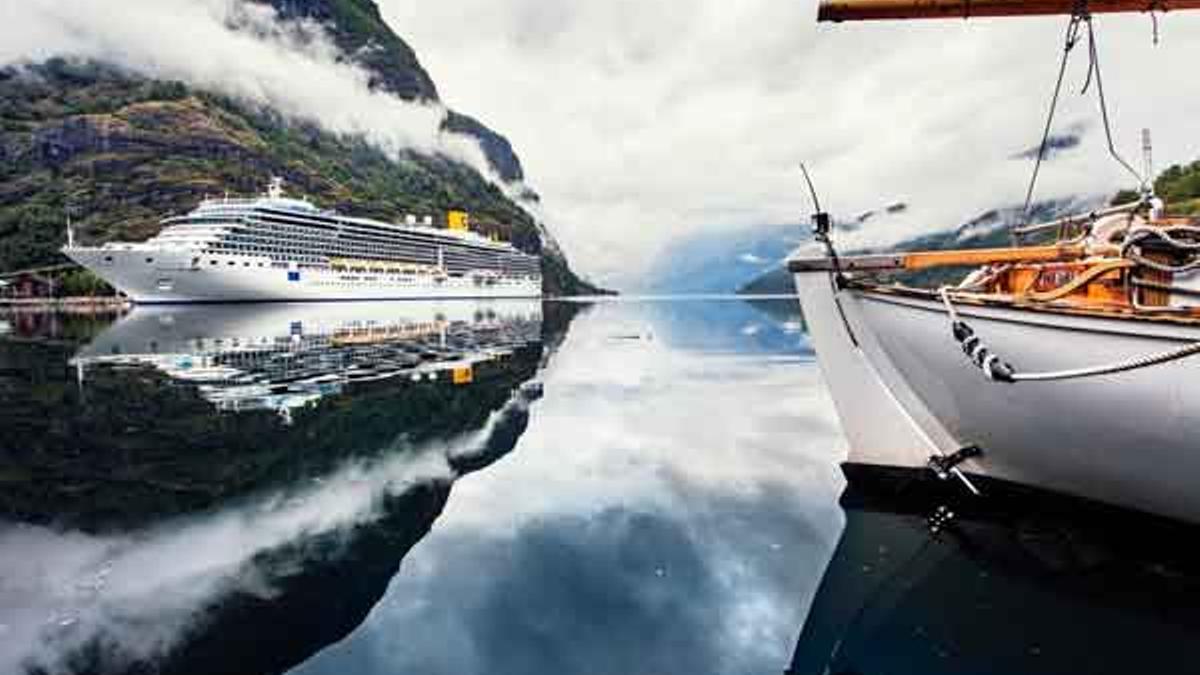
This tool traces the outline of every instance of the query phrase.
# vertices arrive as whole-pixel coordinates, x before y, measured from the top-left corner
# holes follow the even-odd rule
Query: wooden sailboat
[[[1003,479],[1200,523],[1200,219],[1176,216],[1148,191],[1138,201],[1100,211],[1016,229],[1015,239],[1041,237],[1041,243],[993,249],[916,252],[865,256],[838,256],[829,235],[829,217],[818,213],[814,230],[823,248],[800,253],[789,261],[814,346],[850,445],[849,464],[923,473],[961,482],[965,490],[986,494],[988,481]],[[820,5],[820,21],[1063,14],[1086,22],[1090,13],[1176,10],[1200,8],[1200,0],[836,0]],[[971,267],[958,285],[939,289],[912,288],[887,280],[892,273],[942,267]]]

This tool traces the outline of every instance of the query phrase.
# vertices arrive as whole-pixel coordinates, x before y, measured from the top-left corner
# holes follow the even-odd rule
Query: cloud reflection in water
[[[678,305],[613,304],[577,319],[565,344],[545,374],[546,394],[516,452],[487,470],[461,480],[433,532],[407,557],[384,599],[359,631],[293,672],[307,675],[340,673],[546,673],[769,672],[782,670],[843,522],[835,501],[842,484],[835,464],[841,452],[834,417],[804,345],[794,343],[790,351],[739,353],[728,348],[727,332],[709,342],[680,327],[699,324]],[[736,332],[746,305],[733,304],[711,316],[711,303],[696,308]]]
[[[153,662],[196,633],[208,630],[206,609],[234,592],[268,600],[279,592],[274,583],[315,562],[314,555],[337,559],[338,550],[287,549],[294,544],[378,520],[382,501],[390,495],[403,494],[415,486],[449,482],[456,474],[449,462],[487,452],[497,429],[503,434],[515,416],[522,417],[528,402],[519,396],[495,414],[481,430],[412,447],[402,438],[376,460],[351,462],[337,472],[311,483],[253,498],[215,512],[179,518],[130,534],[98,536],[19,524],[0,525],[0,551],[22,553],[0,557],[0,584],[5,600],[0,609],[0,672],[20,672],[22,668],[37,667],[53,672],[93,668],[122,670],[134,662]]]

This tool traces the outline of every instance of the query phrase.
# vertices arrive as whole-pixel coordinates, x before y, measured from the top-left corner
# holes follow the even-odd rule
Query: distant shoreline
[[[120,296],[78,297],[44,298],[0,298],[0,308],[12,311],[35,311],[60,310],[84,312],[98,310],[109,311],[115,309],[125,309],[132,306],[132,302],[127,298]]]

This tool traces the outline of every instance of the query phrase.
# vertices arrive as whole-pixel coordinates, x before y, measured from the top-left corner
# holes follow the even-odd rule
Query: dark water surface
[[[21,314],[0,323],[0,673],[596,673],[893,673],[1132,672],[1151,665],[1193,673],[1187,652],[1200,624],[1195,561],[1185,552],[1192,530],[1131,514],[1080,509],[1045,495],[1019,494],[985,507],[908,477],[867,474],[847,485],[838,466],[846,451],[794,302],[711,299],[670,301],[377,303],[137,309],[122,319]],[[927,516],[950,506],[955,521],[933,533]]]

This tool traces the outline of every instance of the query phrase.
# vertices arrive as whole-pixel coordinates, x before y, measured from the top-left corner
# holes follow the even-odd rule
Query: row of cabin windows
[[[385,250],[429,257],[435,255],[436,251],[430,249],[428,244],[402,241],[320,240],[305,237],[295,238],[283,238],[275,236],[264,236],[252,231],[235,232],[223,243],[237,247],[248,247],[255,250],[268,250],[279,249],[301,252],[308,248],[322,251],[353,252]],[[452,246],[443,248],[444,255],[462,256],[480,260],[498,258],[519,257],[515,254],[475,249],[468,247]]]
[[[324,265],[305,265],[303,264],[299,267],[310,269],[325,269]],[[147,257],[144,261],[148,264],[152,264],[155,260],[151,257]],[[219,261],[210,259],[209,262],[211,266],[219,265]],[[243,261],[243,267],[251,267],[252,263],[248,261]],[[112,256],[105,256],[105,262],[112,262]],[[237,262],[232,260],[227,263],[230,266],[236,266]],[[263,262],[258,262],[256,266],[263,267],[267,265]],[[311,259],[314,262],[320,262],[319,260]],[[198,258],[197,260],[193,262],[198,262]]]
[[[481,253],[496,254],[494,249],[474,243],[459,241],[447,241],[443,238],[404,232],[380,232],[358,227],[344,225],[339,233],[315,230],[310,226],[297,227],[277,224],[281,222],[274,218],[260,218],[247,221],[254,231],[270,233],[284,232],[291,236],[322,243],[331,243],[337,240],[354,240],[368,242],[390,243],[398,240],[416,243],[426,246],[437,245],[469,249]]]
[[[219,260],[210,260],[209,262],[211,266],[215,266],[219,264]],[[246,261],[242,263],[244,267],[251,267],[253,263]],[[234,261],[228,261],[228,266],[236,266],[238,262]],[[258,262],[256,267],[266,267],[266,263],[262,262]]]
[[[445,262],[449,264],[460,263],[488,268],[535,268],[536,262],[511,256],[509,259],[463,255],[459,252],[452,251],[444,253]],[[294,246],[259,246],[247,244],[227,243],[216,244],[214,249],[255,253],[286,253],[304,259],[308,262],[322,262],[322,256],[305,255],[306,251]],[[434,262],[433,258],[425,252],[421,255],[406,251],[407,255],[402,258],[415,262]],[[379,256],[378,251],[364,251],[357,249],[341,249],[348,255],[365,255],[369,257]]]
[[[444,256],[444,262],[450,267],[465,266],[469,268],[531,270],[536,267],[536,262],[525,260],[497,260],[493,258],[481,258],[450,253]],[[298,249],[290,247],[265,247],[227,243],[216,247],[220,250],[226,250],[238,252],[266,254],[275,253],[287,254],[304,261],[318,263],[323,261],[321,256],[306,255]],[[399,259],[408,262],[433,263],[436,259],[429,255],[400,254],[390,253],[386,258]],[[372,250],[364,251],[351,249],[343,252],[349,256],[380,257],[380,252]]]
[[[399,239],[426,245],[445,245],[470,249],[480,253],[495,254],[495,250],[472,242],[456,241],[450,242],[438,237],[403,231],[384,231],[342,223],[339,233],[326,225],[272,216],[249,217],[242,221],[253,230],[268,233],[287,233],[291,239],[299,238],[318,243],[328,243],[337,238],[373,242],[387,243]]]
[[[413,236],[407,233],[394,233],[384,234],[343,232],[337,235],[330,233],[308,230],[304,228],[285,227],[257,221],[249,221],[246,227],[236,229],[234,235],[266,235],[257,239],[270,240],[300,241],[328,246],[346,242],[352,243],[415,244],[422,247],[435,246],[445,246],[452,250],[456,249],[465,250],[483,255],[505,255],[506,252],[468,242],[454,241],[446,241],[431,237]]]

